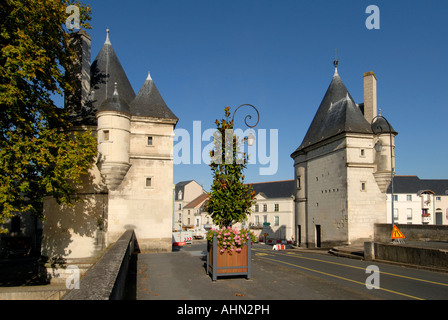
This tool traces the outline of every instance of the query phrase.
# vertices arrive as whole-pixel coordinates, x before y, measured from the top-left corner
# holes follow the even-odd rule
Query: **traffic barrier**
[[[277,244],[273,246],[273,250],[285,250],[286,248],[284,244]]]

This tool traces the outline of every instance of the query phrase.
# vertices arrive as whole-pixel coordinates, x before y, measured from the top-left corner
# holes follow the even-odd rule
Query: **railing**
[[[118,300],[123,298],[127,275],[132,256],[138,249],[138,245],[134,230],[126,230],[119,240],[110,247],[99,260],[98,262],[91,267],[80,281],[79,289],[73,289],[64,296],[62,300]]]
[[[249,229],[263,229],[263,223],[249,223]]]

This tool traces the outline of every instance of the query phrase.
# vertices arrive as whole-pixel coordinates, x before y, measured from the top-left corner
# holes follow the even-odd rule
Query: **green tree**
[[[47,195],[52,196],[61,204],[73,204],[75,199],[71,196],[77,184],[81,183],[81,176],[91,168],[96,152],[96,139],[90,132],[80,133],[70,133],[70,125],[67,112],[62,108],[57,107],[52,97],[73,89],[74,78],[69,76],[69,71],[74,61],[75,54],[69,45],[70,31],[66,29],[65,22],[69,15],[66,11],[67,6],[73,4],[79,8],[81,27],[90,28],[86,21],[90,20],[90,7],[73,1],[49,0],[3,0],[0,9],[0,98],[0,225],[17,212],[28,212],[42,218],[43,197]],[[0,228],[0,233],[7,231]]]
[[[228,106],[225,110],[225,118],[220,121],[216,119],[217,130],[215,134],[214,141],[215,148],[211,151],[210,155],[212,160],[210,164],[214,178],[208,200],[205,205],[205,210],[211,215],[213,222],[221,228],[228,227],[235,223],[244,221],[250,213],[251,206],[255,203],[255,193],[252,189],[252,186],[244,183],[244,177],[243,172],[247,165],[248,158],[246,154],[241,152],[239,146],[245,141],[245,137],[241,143],[233,132],[233,119],[230,119],[230,109]]]

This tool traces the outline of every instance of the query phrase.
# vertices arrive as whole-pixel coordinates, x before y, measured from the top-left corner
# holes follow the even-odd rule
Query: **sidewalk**
[[[211,277],[206,274],[205,265],[205,247],[197,246],[193,248],[182,249],[178,252],[139,254],[137,266],[137,300],[311,300],[328,300],[338,298],[346,300],[370,299],[373,297],[364,297],[358,292],[345,290],[337,286],[330,287],[323,285],[322,280],[308,276],[300,272],[266,261],[257,260],[252,266],[252,275],[250,281],[243,277],[221,277],[216,281],[212,281]]]

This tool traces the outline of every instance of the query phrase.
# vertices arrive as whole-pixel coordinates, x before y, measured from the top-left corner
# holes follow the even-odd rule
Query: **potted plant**
[[[218,276],[245,275],[250,279],[250,247],[254,237],[247,229],[238,230],[231,228],[233,224],[245,221],[250,213],[251,208],[254,203],[255,193],[250,185],[245,184],[243,172],[247,165],[248,155],[240,151],[238,138],[233,133],[233,119],[230,119],[230,110],[228,106],[225,110],[225,118],[220,121],[216,119],[217,130],[214,136],[214,149],[210,152],[211,160],[210,165],[214,177],[209,196],[204,208],[212,218],[213,222],[219,228],[210,230],[207,234],[208,245],[207,250],[207,274],[212,274],[212,279],[216,280]],[[246,141],[245,137],[242,142]]]
[[[429,224],[431,221],[431,214],[428,212],[424,211],[423,213],[422,211],[422,223],[425,224]]]

